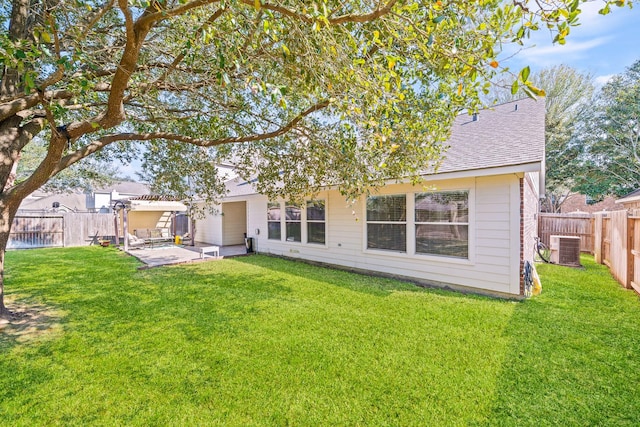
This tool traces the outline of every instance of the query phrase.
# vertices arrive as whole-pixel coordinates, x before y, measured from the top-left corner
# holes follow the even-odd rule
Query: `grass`
[[[419,288],[405,283],[330,270],[262,256],[139,271],[137,262],[112,249],[88,248],[19,251],[7,253],[7,292],[15,304],[40,304],[51,308],[47,315],[53,327],[45,332],[0,335],[0,425],[485,425],[638,425],[640,421],[640,301],[632,292],[619,288],[606,269],[583,257],[584,271],[547,265],[538,268],[543,280],[543,295],[520,303]]]

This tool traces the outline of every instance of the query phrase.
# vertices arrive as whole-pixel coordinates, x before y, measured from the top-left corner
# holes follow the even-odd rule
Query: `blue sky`
[[[597,84],[602,86],[611,76],[621,73],[634,62],[640,59],[640,3],[634,9],[613,7],[610,14],[603,16],[597,13],[604,3],[598,0],[581,4],[580,26],[572,28],[565,45],[553,45],[550,33],[544,29],[536,32],[517,55],[501,63],[516,72],[528,64],[533,71],[550,66],[564,64],[568,65],[582,72],[587,72],[593,75]],[[140,170],[140,162],[136,161],[129,165],[121,165],[119,169],[123,175],[127,175],[135,179],[135,172]],[[508,48],[511,53],[514,49]]]
[[[521,50],[515,57],[502,63],[517,72],[526,65],[530,66],[532,71],[555,65],[565,64],[583,72],[589,72],[594,76],[598,84],[602,84],[613,75],[622,73],[636,61],[640,59],[640,2],[633,9],[612,7],[610,14],[604,16],[597,13],[604,3],[600,0],[581,4],[580,26],[572,28],[565,45],[552,45],[552,37],[546,29],[538,31],[525,45],[525,49]]]

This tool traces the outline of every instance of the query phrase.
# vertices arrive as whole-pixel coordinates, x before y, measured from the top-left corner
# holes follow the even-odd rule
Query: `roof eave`
[[[544,175],[544,169],[543,160],[521,164],[482,168],[455,171],[439,172],[422,175],[425,180],[440,180],[488,176],[499,175],[538,172]]]

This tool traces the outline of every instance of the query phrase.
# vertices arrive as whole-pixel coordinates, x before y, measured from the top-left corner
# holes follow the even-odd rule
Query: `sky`
[[[572,67],[581,72],[592,74],[597,85],[601,86],[614,75],[622,73],[636,61],[640,59],[640,2],[633,9],[612,7],[610,15],[597,14],[604,2],[599,0],[581,4],[580,26],[572,28],[565,45],[552,45],[553,36],[545,29],[535,32],[531,39],[527,40],[523,49],[514,56],[500,63],[517,72],[528,64],[533,72],[551,66],[564,64]],[[129,165],[120,165],[120,174],[136,179],[136,171],[140,170],[140,162],[136,161]],[[515,51],[511,48],[502,56],[506,58]]]
[[[583,72],[592,73],[598,86],[604,84],[611,76],[622,73],[636,61],[640,59],[640,2],[633,9],[612,7],[610,14],[602,16],[597,12],[605,2],[597,0],[581,4],[580,26],[572,28],[565,45],[552,44],[553,36],[545,29],[536,32],[534,36],[525,43],[525,47],[513,58],[501,64],[508,65],[515,73],[528,64],[532,71],[551,66],[564,64]]]

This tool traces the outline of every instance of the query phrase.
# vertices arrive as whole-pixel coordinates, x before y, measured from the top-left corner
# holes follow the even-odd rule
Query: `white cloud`
[[[562,62],[562,58],[573,57],[583,57],[591,50],[607,43],[612,40],[610,36],[603,36],[581,41],[568,39],[566,45],[558,45],[560,44],[541,46],[536,46],[523,50],[521,54],[524,58],[531,60],[544,60],[545,62],[554,63]]]
[[[614,63],[622,61],[621,56],[625,51],[624,44],[635,37],[637,29],[637,20],[640,15],[636,9],[612,7],[609,15],[601,15],[597,12],[606,4],[603,0],[585,2],[580,4],[582,12],[579,17],[580,26],[572,27],[565,45],[552,44],[553,35],[549,32],[544,30],[533,33],[531,39],[525,42],[525,46],[513,59],[508,61],[515,65],[526,64],[534,67],[545,67],[562,64],[569,65],[579,69],[602,70],[596,74],[609,74],[616,68]],[[503,51],[503,58],[508,59],[515,49],[511,46]]]
[[[616,75],[612,74],[607,74],[609,75],[604,75],[598,76],[594,79],[594,83],[597,87],[601,87],[605,85],[607,83]]]

